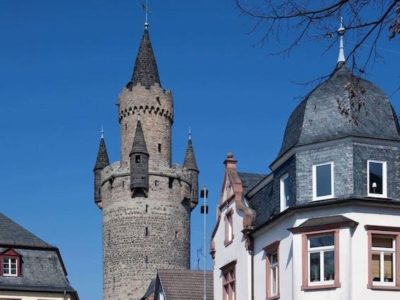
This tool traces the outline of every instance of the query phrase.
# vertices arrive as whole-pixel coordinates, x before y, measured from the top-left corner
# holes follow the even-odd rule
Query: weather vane
[[[101,136],[101,138],[104,138],[104,129],[102,124],[101,128],[101,132],[100,130]]]

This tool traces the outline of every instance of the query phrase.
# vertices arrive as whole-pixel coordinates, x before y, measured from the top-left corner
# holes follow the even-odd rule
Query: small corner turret
[[[199,171],[196,160],[191,137],[191,133],[189,131],[189,136],[188,143],[185,155],[183,167],[187,169],[190,175],[190,180],[192,188],[191,191],[191,207],[192,209],[197,205],[198,201],[198,179]]]
[[[142,196],[147,197],[149,188],[149,152],[148,152],[142,127],[140,120],[138,120],[132,147],[130,154],[130,186],[132,198],[136,196]]]
[[[99,205],[102,200],[101,190],[102,178],[101,173],[104,168],[109,165],[109,159],[105,143],[103,131],[100,140],[98,152],[95,165],[93,170],[94,174],[94,198],[95,202],[99,207]]]

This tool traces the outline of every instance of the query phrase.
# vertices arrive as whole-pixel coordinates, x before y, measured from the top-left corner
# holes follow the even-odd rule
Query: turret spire
[[[189,131],[189,134],[188,143],[184,160],[184,167],[190,170],[198,171],[198,169],[194,151],[192,142],[191,131]]]
[[[149,35],[148,25],[147,21],[146,21],[143,35],[135,63],[133,74],[131,79],[127,85],[127,88],[132,89],[133,86],[140,84],[148,89],[156,83],[161,86],[157,65]]]
[[[337,31],[337,32],[339,36],[339,53],[337,63],[340,64],[344,64],[346,60],[344,52],[344,39],[345,29],[343,25],[343,19],[341,16],[341,20],[340,27]]]
[[[132,197],[135,197],[137,195],[142,195],[147,197],[149,188],[149,178],[148,167],[149,155],[146,144],[142,127],[140,119],[137,123],[135,134],[133,142],[132,149],[130,153],[130,180],[131,178],[130,188],[132,193]]]
[[[104,138],[104,131],[102,130],[99,146],[98,152],[94,169],[94,171],[102,169],[109,165],[109,159],[108,155]]]

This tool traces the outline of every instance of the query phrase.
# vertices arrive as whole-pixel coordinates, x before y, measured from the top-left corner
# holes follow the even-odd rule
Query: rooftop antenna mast
[[[147,29],[149,25],[148,20],[149,13],[149,9],[148,0],[146,0],[145,4],[143,6],[145,13],[145,21],[144,25],[145,29]]]
[[[341,17],[340,27],[337,31],[337,32],[339,36],[339,52],[337,64],[344,64],[346,60],[344,52],[344,40],[345,28],[343,25],[343,17]]]
[[[202,213],[204,217],[203,220],[203,247],[204,251],[203,270],[203,300],[207,300],[207,287],[206,274],[207,258],[206,243],[207,227],[206,223],[208,211],[207,199],[208,197],[208,190],[205,185],[200,193],[200,197],[204,199],[203,204],[201,207],[201,215]]]

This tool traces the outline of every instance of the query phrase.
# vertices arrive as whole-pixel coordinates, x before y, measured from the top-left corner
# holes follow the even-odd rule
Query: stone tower
[[[183,165],[171,164],[171,135],[173,120],[173,98],[171,92],[162,88],[149,34],[148,26],[145,26],[132,77],[119,95],[118,110],[121,138],[120,160],[110,164],[103,135],[100,141],[99,151],[94,170],[95,180],[95,203],[102,210],[103,220],[103,244],[104,300],[138,300],[143,296],[152,279],[156,274],[156,269],[188,269],[190,265],[190,227],[191,211],[198,203],[198,169],[190,137]]]

